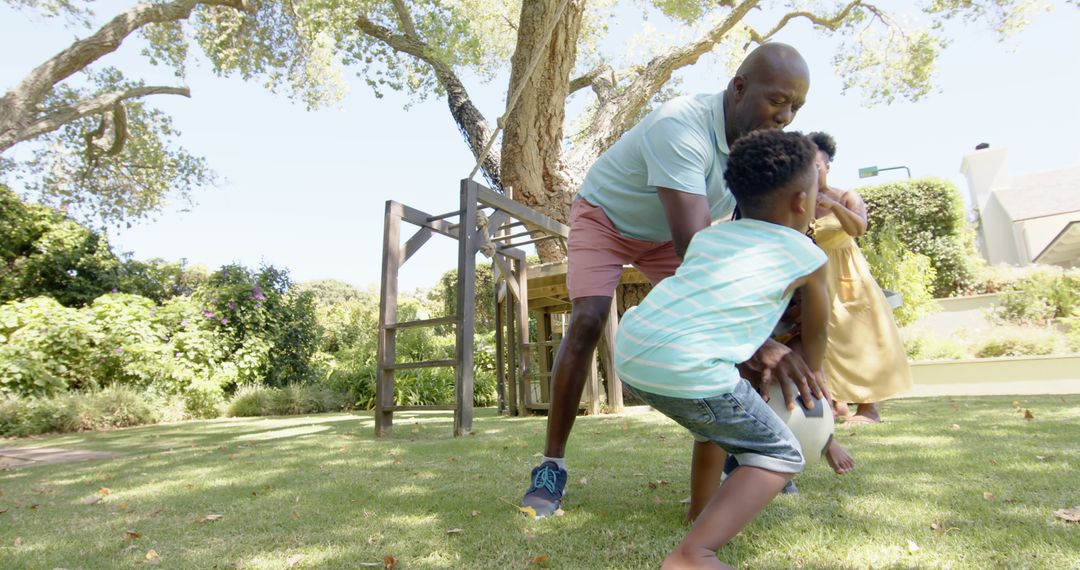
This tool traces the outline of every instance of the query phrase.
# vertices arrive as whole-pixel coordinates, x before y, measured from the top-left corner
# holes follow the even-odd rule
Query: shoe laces
[[[552,494],[555,495],[559,494],[557,490],[558,480],[558,476],[557,472],[549,467],[544,466],[535,474],[533,482],[533,487],[538,489],[543,488],[547,490]]]

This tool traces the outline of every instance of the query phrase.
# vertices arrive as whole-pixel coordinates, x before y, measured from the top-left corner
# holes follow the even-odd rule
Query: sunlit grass
[[[1,442],[5,446],[49,446],[119,452],[121,458],[19,469],[0,473],[0,568],[144,568],[149,549],[158,552],[161,568],[286,568],[289,561],[308,568],[358,568],[395,556],[401,568],[530,568],[540,561],[553,568],[654,568],[687,530],[680,523],[688,490],[689,439],[681,429],[658,414],[635,411],[624,415],[579,418],[571,444],[570,481],[564,516],[538,522],[519,517],[515,508],[543,438],[544,418],[505,418],[479,410],[473,437],[451,438],[452,417],[443,413],[398,413],[392,438],[374,439],[371,414],[332,414],[303,417],[219,420]],[[819,464],[797,479],[801,496],[781,496],[722,553],[724,561],[749,568],[1080,568],[1080,525],[1055,519],[1054,510],[1080,505],[1080,396],[1041,396],[1018,399],[1003,397],[907,400],[885,405],[886,425],[838,429],[838,436],[860,463],[857,471],[840,479]],[[1022,409],[1031,409],[1035,419],[1025,420]]]

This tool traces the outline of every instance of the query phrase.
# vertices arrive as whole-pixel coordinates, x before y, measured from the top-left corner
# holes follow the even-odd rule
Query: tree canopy
[[[397,90],[417,101],[441,97],[492,187],[514,187],[514,198],[564,220],[569,200],[587,167],[658,99],[671,95],[671,76],[711,53],[735,63],[753,46],[771,40],[795,22],[806,22],[824,35],[838,37],[834,65],[846,89],[858,91],[868,104],[921,99],[933,90],[936,58],[949,45],[948,24],[983,25],[1006,39],[1049,5],[1041,0],[915,0],[911,2],[848,0],[531,0],[319,0],[299,4],[290,0],[171,0],[138,5],[123,12],[34,69],[0,99],[0,153],[22,143],[34,145],[32,158],[19,162],[0,154],[0,168],[23,172],[28,188],[50,203],[77,205],[112,223],[145,216],[160,208],[166,196],[184,198],[215,179],[205,160],[183,151],[168,117],[143,101],[152,94],[191,95],[186,86],[146,85],[100,63],[134,34],[141,36],[150,62],[171,67],[180,81],[196,47],[216,73],[256,81],[313,109],[336,102],[345,94],[348,74],[357,73],[377,95]],[[3,0],[11,6],[82,25],[94,21],[88,2],[73,0]],[[497,117],[479,110],[466,83],[483,85],[505,80],[507,99],[515,104]],[[646,25],[630,39],[632,51],[612,44],[610,31],[626,14],[640,14]],[[567,101],[578,95],[589,98],[584,114],[567,119]],[[664,34],[650,23],[660,21]]]

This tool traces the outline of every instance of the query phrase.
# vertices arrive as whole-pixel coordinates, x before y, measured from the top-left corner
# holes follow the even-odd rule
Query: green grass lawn
[[[505,418],[480,410],[473,436],[453,439],[449,414],[397,414],[393,437],[376,440],[370,413],[300,417],[220,420],[0,442],[0,446],[54,446],[121,452],[119,459],[42,466],[0,472],[0,568],[141,568],[269,568],[383,568],[384,557],[395,556],[398,568],[654,568],[687,531],[681,523],[688,489],[690,437],[680,428],[657,413],[634,410],[624,415],[579,418],[571,443],[570,482],[564,516],[540,521],[525,520],[515,509],[543,440],[544,418]],[[885,425],[838,428],[838,436],[860,463],[855,473],[839,478],[820,462],[796,479],[802,495],[780,497],[720,555],[727,562],[746,568],[1080,568],[1080,524],[1055,519],[1053,511],[1080,505],[1080,395],[1020,397],[1018,412],[1010,397],[903,400],[884,405]],[[1026,421],[1022,409],[1030,409],[1035,417]]]

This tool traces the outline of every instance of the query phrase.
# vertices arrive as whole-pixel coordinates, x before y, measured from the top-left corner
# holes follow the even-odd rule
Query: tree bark
[[[570,88],[570,74],[574,68],[584,6],[584,0],[566,0],[566,6],[555,25],[548,41],[544,42],[548,29],[564,0],[536,0],[523,3],[518,29],[516,48],[511,61],[510,94],[522,87],[520,96],[506,117],[501,160],[503,183],[513,188],[514,198],[548,216],[566,222],[570,201],[578,186],[563,158],[563,127],[566,101]],[[553,261],[564,257],[561,249],[550,241],[537,244],[542,261]],[[541,58],[530,75],[527,68],[536,56]]]
[[[386,44],[395,50],[411,55],[430,65],[440,85],[447,93],[447,101],[452,117],[464,136],[475,158],[479,158],[485,144],[493,131],[489,123],[472,101],[467,90],[450,66],[440,59],[436,51],[426,44],[413,27],[410,15],[402,2],[395,2],[395,9],[405,33],[400,33],[374,22],[362,14],[356,19],[357,27],[361,32]],[[488,153],[481,165],[488,179],[498,190],[502,189],[499,148],[493,147]]]
[[[249,9],[244,0],[175,0],[161,4],[142,3],[116,16],[90,36],[77,41],[33,70],[14,88],[0,98],[0,153],[13,145],[56,129],[64,124],[39,116],[44,99],[57,84],[106,55],[115,51],[130,34],[149,24],[187,19],[196,6],[203,5],[225,6],[240,10]],[[67,117],[68,121],[101,111],[106,108],[93,104],[100,96],[50,113],[51,118]],[[181,88],[157,87],[144,89],[148,92],[119,98],[119,100],[156,93],[179,93]]]

